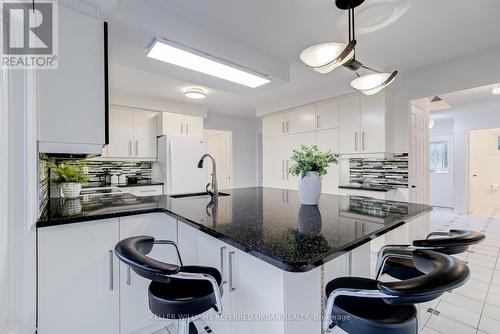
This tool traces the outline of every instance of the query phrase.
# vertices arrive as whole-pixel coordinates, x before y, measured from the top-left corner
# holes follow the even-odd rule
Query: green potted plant
[[[338,162],[339,155],[330,151],[324,152],[320,151],[316,145],[308,146],[302,145],[300,150],[293,150],[293,153],[291,157],[292,164],[289,169],[289,173],[293,175],[301,178],[298,185],[298,192],[301,203],[305,205],[317,205],[321,194],[322,184],[321,177],[327,174],[328,167],[333,163],[337,164]]]
[[[49,167],[54,174],[54,181],[58,184],[61,198],[75,198],[79,197],[81,190],[81,185],[89,181],[89,177],[86,173],[84,169],[86,165],[84,160],[80,160],[77,164],[67,163],[50,163]]]

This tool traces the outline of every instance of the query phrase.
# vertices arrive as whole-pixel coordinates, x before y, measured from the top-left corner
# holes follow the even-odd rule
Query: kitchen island
[[[56,311],[63,312],[64,308],[54,306],[51,300],[53,294],[61,293],[53,283],[52,263],[64,261],[60,248],[85,246],[94,243],[90,251],[95,253],[96,259],[109,266],[110,274],[102,290],[119,295],[115,300],[100,301],[108,310],[116,302],[120,326],[113,327],[113,316],[108,314],[104,322],[109,322],[106,333],[128,333],[145,328],[152,329],[166,324],[144,318],[148,315],[147,298],[147,282],[134,274],[125,266],[107,255],[117,241],[128,236],[145,234],[177,241],[185,264],[201,264],[217,267],[223,275],[224,284],[223,303],[223,316],[215,317],[214,313],[207,314],[206,320],[217,333],[320,333],[325,284],[335,277],[351,275],[370,276],[370,257],[384,243],[406,243],[413,239],[420,238],[428,232],[428,217],[431,207],[424,205],[387,201],[355,196],[322,195],[319,206],[304,206],[299,204],[297,192],[288,190],[256,187],[226,191],[229,195],[213,200],[207,196],[176,198],[161,196],[139,198],[128,194],[81,198],[76,200],[52,200],[37,224],[39,239],[39,333],[44,334],[73,329],[70,320],[66,326],[51,327],[50,322]],[[164,251],[157,256],[173,262],[177,261],[174,252]],[[83,310],[87,319],[100,316],[93,310]],[[75,262],[87,253],[76,250]],[[95,273],[95,285],[103,274]],[[95,239],[102,239],[102,246],[96,243]],[[86,331],[77,327],[75,333]],[[49,307],[56,307],[56,310],[45,311]],[[68,296],[68,303],[76,297]],[[90,284],[82,279],[82,284]]]

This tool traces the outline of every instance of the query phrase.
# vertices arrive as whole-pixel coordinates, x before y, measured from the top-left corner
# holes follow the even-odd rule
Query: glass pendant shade
[[[355,79],[351,82],[351,86],[355,89],[360,91],[366,95],[372,95],[376,94],[393,82],[397,74],[397,70],[392,73],[375,73],[362,76]]]
[[[303,63],[312,68],[316,71],[323,74],[328,73],[341,66],[354,56],[354,47],[357,41],[353,40],[347,44],[343,43],[325,43],[314,45],[303,50],[300,54],[300,59]]]

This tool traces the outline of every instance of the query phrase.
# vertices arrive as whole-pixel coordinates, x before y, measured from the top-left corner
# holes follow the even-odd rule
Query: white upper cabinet
[[[104,81],[105,77],[104,60],[104,25],[103,21],[74,11],[63,6],[59,6],[59,28],[58,69],[37,71],[38,85],[38,136],[40,151],[48,153],[101,153],[105,140],[105,90]]]
[[[339,140],[338,131],[337,127],[332,129],[328,129],[320,130],[316,132],[316,143],[319,149],[323,151],[327,151],[329,150],[334,153],[339,153]],[[338,193],[339,177],[339,167],[337,164],[333,164],[328,168],[327,175],[323,176],[322,181],[322,193],[336,194]]]
[[[291,175],[288,170],[292,163],[291,158],[294,150],[300,150],[302,145],[310,146],[316,144],[316,131],[308,131],[310,132],[298,133],[289,135],[286,137],[287,147],[286,145],[285,164],[285,170],[286,188],[296,190],[298,189],[298,184],[300,177]]]
[[[168,135],[179,136],[204,137],[204,124],[203,117],[182,114],[166,112],[161,112],[158,114],[157,125],[157,136]]]
[[[156,147],[156,113],[147,111],[131,110],[114,106],[110,107],[110,142],[107,148],[105,157],[110,158],[130,158],[148,160],[155,160],[157,152]]]
[[[270,116],[263,119],[263,137],[265,138],[269,137],[282,135],[286,133],[286,113],[279,114]]]
[[[265,187],[278,188],[286,188],[286,172],[285,168],[286,158],[286,136],[273,136],[275,137],[263,138],[263,184]]]
[[[360,146],[360,140],[359,127],[360,117],[359,106],[360,104],[358,95],[339,100],[339,143],[340,153],[345,154],[361,153]]]
[[[334,101],[332,102],[322,103],[316,105],[316,129],[324,129],[335,128],[339,127],[339,101]]]
[[[363,152],[378,153],[386,152],[386,99],[385,94],[381,93],[376,95],[368,96],[362,95],[360,99],[360,124],[361,140],[360,145]]]
[[[315,105],[295,109],[286,113],[287,119],[285,124],[285,128],[287,133],[297,133],[311,131],[316,128]]]

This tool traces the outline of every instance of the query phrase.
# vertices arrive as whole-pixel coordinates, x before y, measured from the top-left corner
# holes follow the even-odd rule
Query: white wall
[[[224,130],[232,132],[233,157],[233,188],[251,187],[259,185],[259,177],[258,173],[261,155],[258,152],[258,133],[261,119],[250,119],[233,117],[226,114],[220,114],[209,112],[205,122],[205,128],[210,129]]]
[[[498,187],[500,184],[500,151],[491,146],[497,145],[495,140],[492,144],[491,140],[500,134],[500,129],[494,129],[490,130],[475,130],[470,132],[469,150],[470,154],[470,174],[474,174],[478,176],[473,178],[470,184],[470,209],[475,210],[485,206],[498,206],[500,202],[500,190]],[[494,189],[490,188],[494,185]]]

